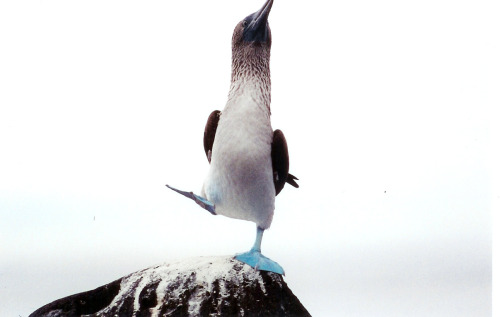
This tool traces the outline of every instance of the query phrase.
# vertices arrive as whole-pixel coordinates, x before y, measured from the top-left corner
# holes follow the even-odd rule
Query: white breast
[[[250,95],[241,95],[240,97],[229,100],[220,118],[212,151],[212,158],[209,172],[204,184],[202,194],[216,205],[216,212],[229,217],[252,221],[264,229],[270,226],[274,211],[275,190],[272,175],[271,146],[273,133],[267,108],[261,105]]]

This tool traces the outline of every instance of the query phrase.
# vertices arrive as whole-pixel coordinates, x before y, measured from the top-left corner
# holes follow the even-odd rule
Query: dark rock
[[[137,272],[94,290],[62,298],[42,307],[31,314],[30,317],[89,316],[93,317],[116,316],[122,317],[135,316],[139,317],[162,316],[311,316],[288,287],[281,275],[269,272],[258,271],[230,257],[204,257],[186,260],[154,267]]]
[[[113,282],[90,291],[84,292],[57,300],[49,304],[44,306],[29,316],[48,316],[52,317],[67,316],[76,316],[92,314],[108,306],[120,291],[120,287],[121,279]]]

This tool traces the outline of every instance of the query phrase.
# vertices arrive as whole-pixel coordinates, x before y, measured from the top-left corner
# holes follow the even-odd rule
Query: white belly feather
[[[234,218],[252,221],[265,230],[271,225],[274,210],[275,190],[272,176],[271,145],[273,133],[267,109],[257,105],[253,98],[246,96],[242,96],[236,100],[230,100],[221,114],[212,151],[211,165],[202,190],[202,195],[215,204],[217,213]]]

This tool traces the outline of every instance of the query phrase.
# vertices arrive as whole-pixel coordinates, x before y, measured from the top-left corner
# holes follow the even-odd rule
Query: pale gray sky
[[[270,18],[273,40],[271,65],[272,79],[272,124],[285,132],[289,147],[291,172],[300,178],[300,190],[288,187],[278,196],[274,221],[263,241],[263,253],[280,263],[287,271],[286,281],[313,316],[491,316],[491,207],[498,199],[491,177],[493,132],[498,122],[492,110],[498,106],[499,68],[498,5],[491,1],[355,1],[345,2],[276,0]],[[222,255],[245,251],[254,243],[254,224],[209,214],[163,186],[167,183],[186,190],[200,190],[208,165],[201,145],[204,126],[210,111],[224,107],[229,86],[232,30],[238,21],[260,8],[264,1],[191,1],[168,3],[164,1],[3,1],[0,5],[0,275],[0,316],[25,316],[52,300],[103,285],[131,272],[174,259],[204,255]]]

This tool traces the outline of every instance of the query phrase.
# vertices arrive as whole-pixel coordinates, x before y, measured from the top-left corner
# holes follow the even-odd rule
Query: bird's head
[[[270,56],[271,40],[271,33],[268,22],[268,17],[273,4],[273,0],[267,0],[263,7],[256,12],[248,16],[238,23],[234,31],[232,40],[233,56],[234,58],[234,53],[243,53],[243,57],[250,57],[253,55],[259,55]]]

